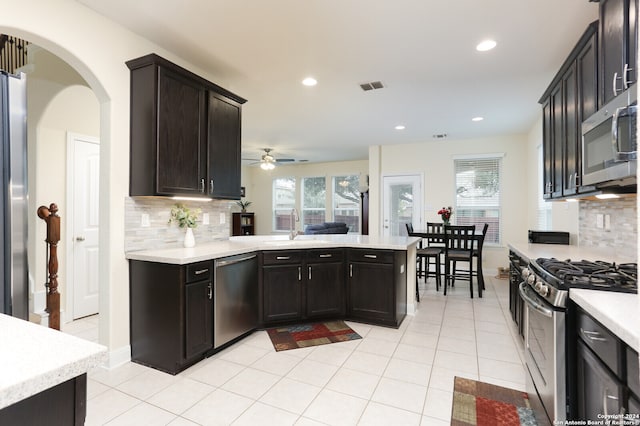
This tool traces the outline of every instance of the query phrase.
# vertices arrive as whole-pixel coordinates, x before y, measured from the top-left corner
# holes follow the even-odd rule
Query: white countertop
[[[300,249],[346,247],[359,248],[405,250],[421,241],[419,237],[379,237],[345,234],[319,234],[317,235],[299,235],[293,240],[289,240],[287,235],[244,236],[232,237],[228,240],[204,244],[191,248],[175,248],[133,251],[126,253],[126,259],[175,264],[185,264],[218,258],[260,250],[277,250]]]
[[[578,289],[571,289],[569,293],[570,298],[592,316],[636,351],[640,353],[640,297],[637,295],[603,291]]]
[[[556,258],[562,260],[570,259],[573,260],[597,260],[620,263],[636,263],[638,259],[621,250],[593,248],[589,247],[582,247],[574,245],[542,244],[534,244],[524,242],[520,243],[508,243],[509,248],[528,260],[539,258]]]
[[[0,313],[0,410],[15,403],[80,375],[104,362],[107,356],[107,348],[101,345],[74,337],[55,330],[6,315]]]

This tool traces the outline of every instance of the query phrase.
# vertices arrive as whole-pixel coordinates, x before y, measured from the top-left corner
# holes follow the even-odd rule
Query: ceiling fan
[[[290,158],[280,159],[276,159],[271,153],[273,150],[270,148],[263,148],[265,154],[261,155],[261,159],[244,159],[242,160],[253,161],[255,162],[251,164],[260,164],[260,167],[264,170],[270,170],[274,169],[277,163],[293,162],[296,160]]]

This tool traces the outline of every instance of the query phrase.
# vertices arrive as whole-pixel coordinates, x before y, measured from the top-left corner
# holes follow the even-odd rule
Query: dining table
[[[478,296],[482,299],[482,292],[485,287],[482,266],[482,255],[484,239],[484,235],[481,229],[476,228],[473,235],[473,239],[476,244],[477,254],[477,272],[478,292]],[[445,236],[444,232],[431,232],[425,229],[415,229],[411,232],[407,232],[409,236],[419,237],[425,239],[438,239],[444,241]]]

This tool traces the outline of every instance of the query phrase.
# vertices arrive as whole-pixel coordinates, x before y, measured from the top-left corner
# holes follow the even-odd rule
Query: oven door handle
[[[542,303],[534,296],[533,297],[528,294],[527,287],[528,286],[525,282],[521,282],[519,286],[519,292],[521,296],[530,308],[542,315],[549,318],[553,318],[553,310],[549,308]]]

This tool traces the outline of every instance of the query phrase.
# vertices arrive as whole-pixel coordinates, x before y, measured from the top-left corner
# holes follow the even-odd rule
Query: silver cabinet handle
[[[366,255],[362,255],[366,258],[376,259],[377,257],[377,255],[369,254],[364,254]]]
[[[614,97],[618,95],[617,82],[617,80],[621,80],[622,78],[623,77],[619,77],[617,72],[615,72],[613,76],[612,87]]]
[[[613,395],[609,395],[609,389],[605,387],[603,390],[603,409],[605,418],[609,415],[608,412],[608,400],[620,401],[619,400],[619,398]]]
[[[200,182],[200,187],[201,185],[200,192],[204,193],[205,191],[205,180],[203,177]]]
[[[299,265],[298,270],[298,280],[301,281],[301,268]]]
[[[322,258],[331,258],[332,256],[332,254],[320,254],[319,257]]]
[[[308,279],[311,280],[312,278],[312,268],[310,265],[308,268]]]
[[[210,194],[213,194],[214,190],[214,181],[212,178],[210,181]]]
[[[81,236],[77,236],[79,237],[76,237],[76,241],[83,242],[81,241],[85,241],[85,237]]]
[[[623,85],[625,90],[628,89],[629,85],[633,84],[635,82],[628,80],[628,76],[629,72],[635,70],[632,68],[630,68],[628,63],[625,63],[623,71]]]
[[[353,264],[350,264],[349,267],[349,276],[352,277],[353,275]]]
[[[579,328],[581,333],[587,340],[594,341],[606,342],[607,340],[606,338],[600,337],[602,335],[598,332],[596,331],[592,331],[584,330],[583,328]]]
[[[276,256],[276,260],[289,260],[290,258],[290,256]]]
[[[208,267],[207,269],[203,269],[195,271],[194,274],[196,275],[200,275],[209,271]]]
[[[208,299],[211,300],[212,300],[212,283],[209,283],[208,286]]]

